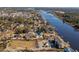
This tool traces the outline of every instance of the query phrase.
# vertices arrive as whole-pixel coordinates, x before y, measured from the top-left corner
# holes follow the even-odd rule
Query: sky
[[[0,7],[79,7],[79,0],[0,0]]]

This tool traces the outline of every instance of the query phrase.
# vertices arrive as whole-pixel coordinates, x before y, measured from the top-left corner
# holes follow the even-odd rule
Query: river
[[[66,23],[65,23],[61,20],[52,14],[49,13],[45,11],[41,10],[40,13],[43,19],[47,21],[50,25],[53,25],[56,29],[56,30],[60,36],[63,36],[64,41],[68,42],[66,41],[68,41],[73,49],[77,49],[79,52],[79,31],[76,31],[73,27]]]

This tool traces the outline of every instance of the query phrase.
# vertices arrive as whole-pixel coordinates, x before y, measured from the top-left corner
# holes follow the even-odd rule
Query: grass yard
[[[11,40],[13,41],[9,42],[9,47],[14,48],[12,49],[16,49],[20,47],[20,48],[24,48],[28,49],[32,48],[36,48],[35,41],[30,40],[32,41],[26,41],[22,40],[24,41],[20,40]]]

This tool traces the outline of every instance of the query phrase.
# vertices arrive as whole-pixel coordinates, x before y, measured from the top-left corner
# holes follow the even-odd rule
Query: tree
[[[16,29],[15,33],[17,34],[21,33],[25,33],[26,31],[26,27],[20,27],[16,28]]]
[[[20,23],[24,23],[25,21],[26,20],[22,17],[19,17],[15,19],[15,22]]]

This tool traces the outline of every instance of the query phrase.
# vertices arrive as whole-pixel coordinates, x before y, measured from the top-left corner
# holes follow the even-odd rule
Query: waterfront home
[[[39,42],[38,42],[40,50],[42,48],[50,48],[50,45],[48,41],[47,40],[43,40]]]

